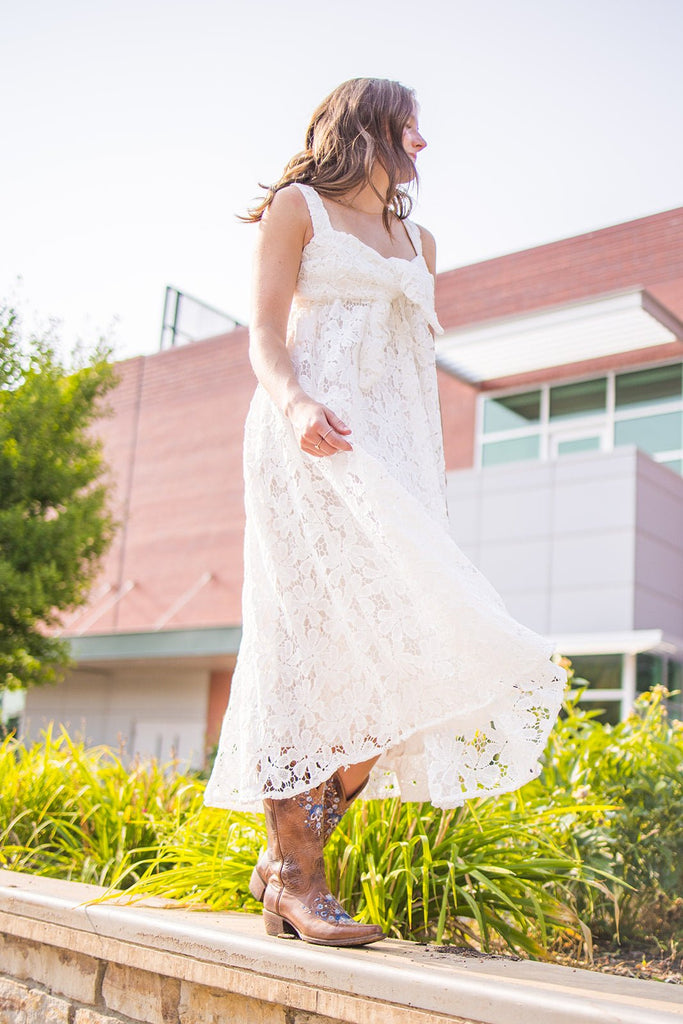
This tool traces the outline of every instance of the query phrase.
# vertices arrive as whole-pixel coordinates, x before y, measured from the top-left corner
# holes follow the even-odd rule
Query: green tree
[[[68,645],[49,632],[59,625],[61,613],[84,603],[100,558],[112,538],[114,525],[107,507],[107,491],[101,445],[92,432],[92,423],[104,412],[103,397],[116,381],[114,371],[102,346],[75,369],[66,369],[49,338],[32,339],[30,345],[22,345],[15,312],[0,307],[0,690],[52,681],[68,662]]]

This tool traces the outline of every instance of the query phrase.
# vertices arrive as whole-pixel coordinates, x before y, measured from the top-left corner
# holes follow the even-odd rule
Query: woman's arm
[[[328,455],[340,450],[351,450],[351,445],[343,437],[351,431],[333,412],[307,395],[300,386],[286,346],[287,323],[300,265],[302,252],[313,233],[305,200],[298,188],[290,186],[278,191],[259,224],[254,260],[249,355],[256,376],[278,407],[291,422],[301,449],[313,455]],[[327,435],[324,442],[319,443],[323,435]]]
[[[428,230],[420,226],[421,240],[424,259],[436,285],[436,245],[434,237]],[[435,337],[434,329],[430,325],[429,329],[433,337]]]
[[[423,255],[428,268],[433,277],[436,278],[436,245],[434,237],[428,230],[420,226],[421,239],[422,241]]]

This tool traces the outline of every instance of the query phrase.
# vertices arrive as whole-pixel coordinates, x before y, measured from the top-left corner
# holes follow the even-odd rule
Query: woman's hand
[[[352,451],[352,446],[344,437],[352,432],[335,413],[327,407],[306,396],[292,403],[287,410],[287,414],[294,430],[297,441],[301,449],[308,454],[316,457],[329,456],[341,451]]]

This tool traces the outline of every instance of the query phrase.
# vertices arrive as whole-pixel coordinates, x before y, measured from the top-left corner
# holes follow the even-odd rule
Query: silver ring
[[[323,438],[321,438],[319,442],[313,446],[316,449],[320,449],[320,448]]]

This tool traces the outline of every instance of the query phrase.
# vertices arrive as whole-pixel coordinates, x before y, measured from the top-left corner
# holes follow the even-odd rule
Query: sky
[[[413,217],[436,234],[440,272],[683,205],[683,133],[680,129],[683,92],[683,0],[346,0],[342,3],[270,0],[25,0],[19,4],[6,1],[0,37],[0,105],[3,146],[0,162],[0,303],[17,306],[28,331],[58,320],[63,349],[108,338],[118,359],[158,350],[165,285],[170,284],[244,321],[248,321],[250,262],[255,230],[235,218],[259,194],[258,183],[276,180],[288,158],[301,149],[311,111],[338,83],[355,76],[390,77],[417,89],[421,130],[429,145],[419,158],[420,190]]]

